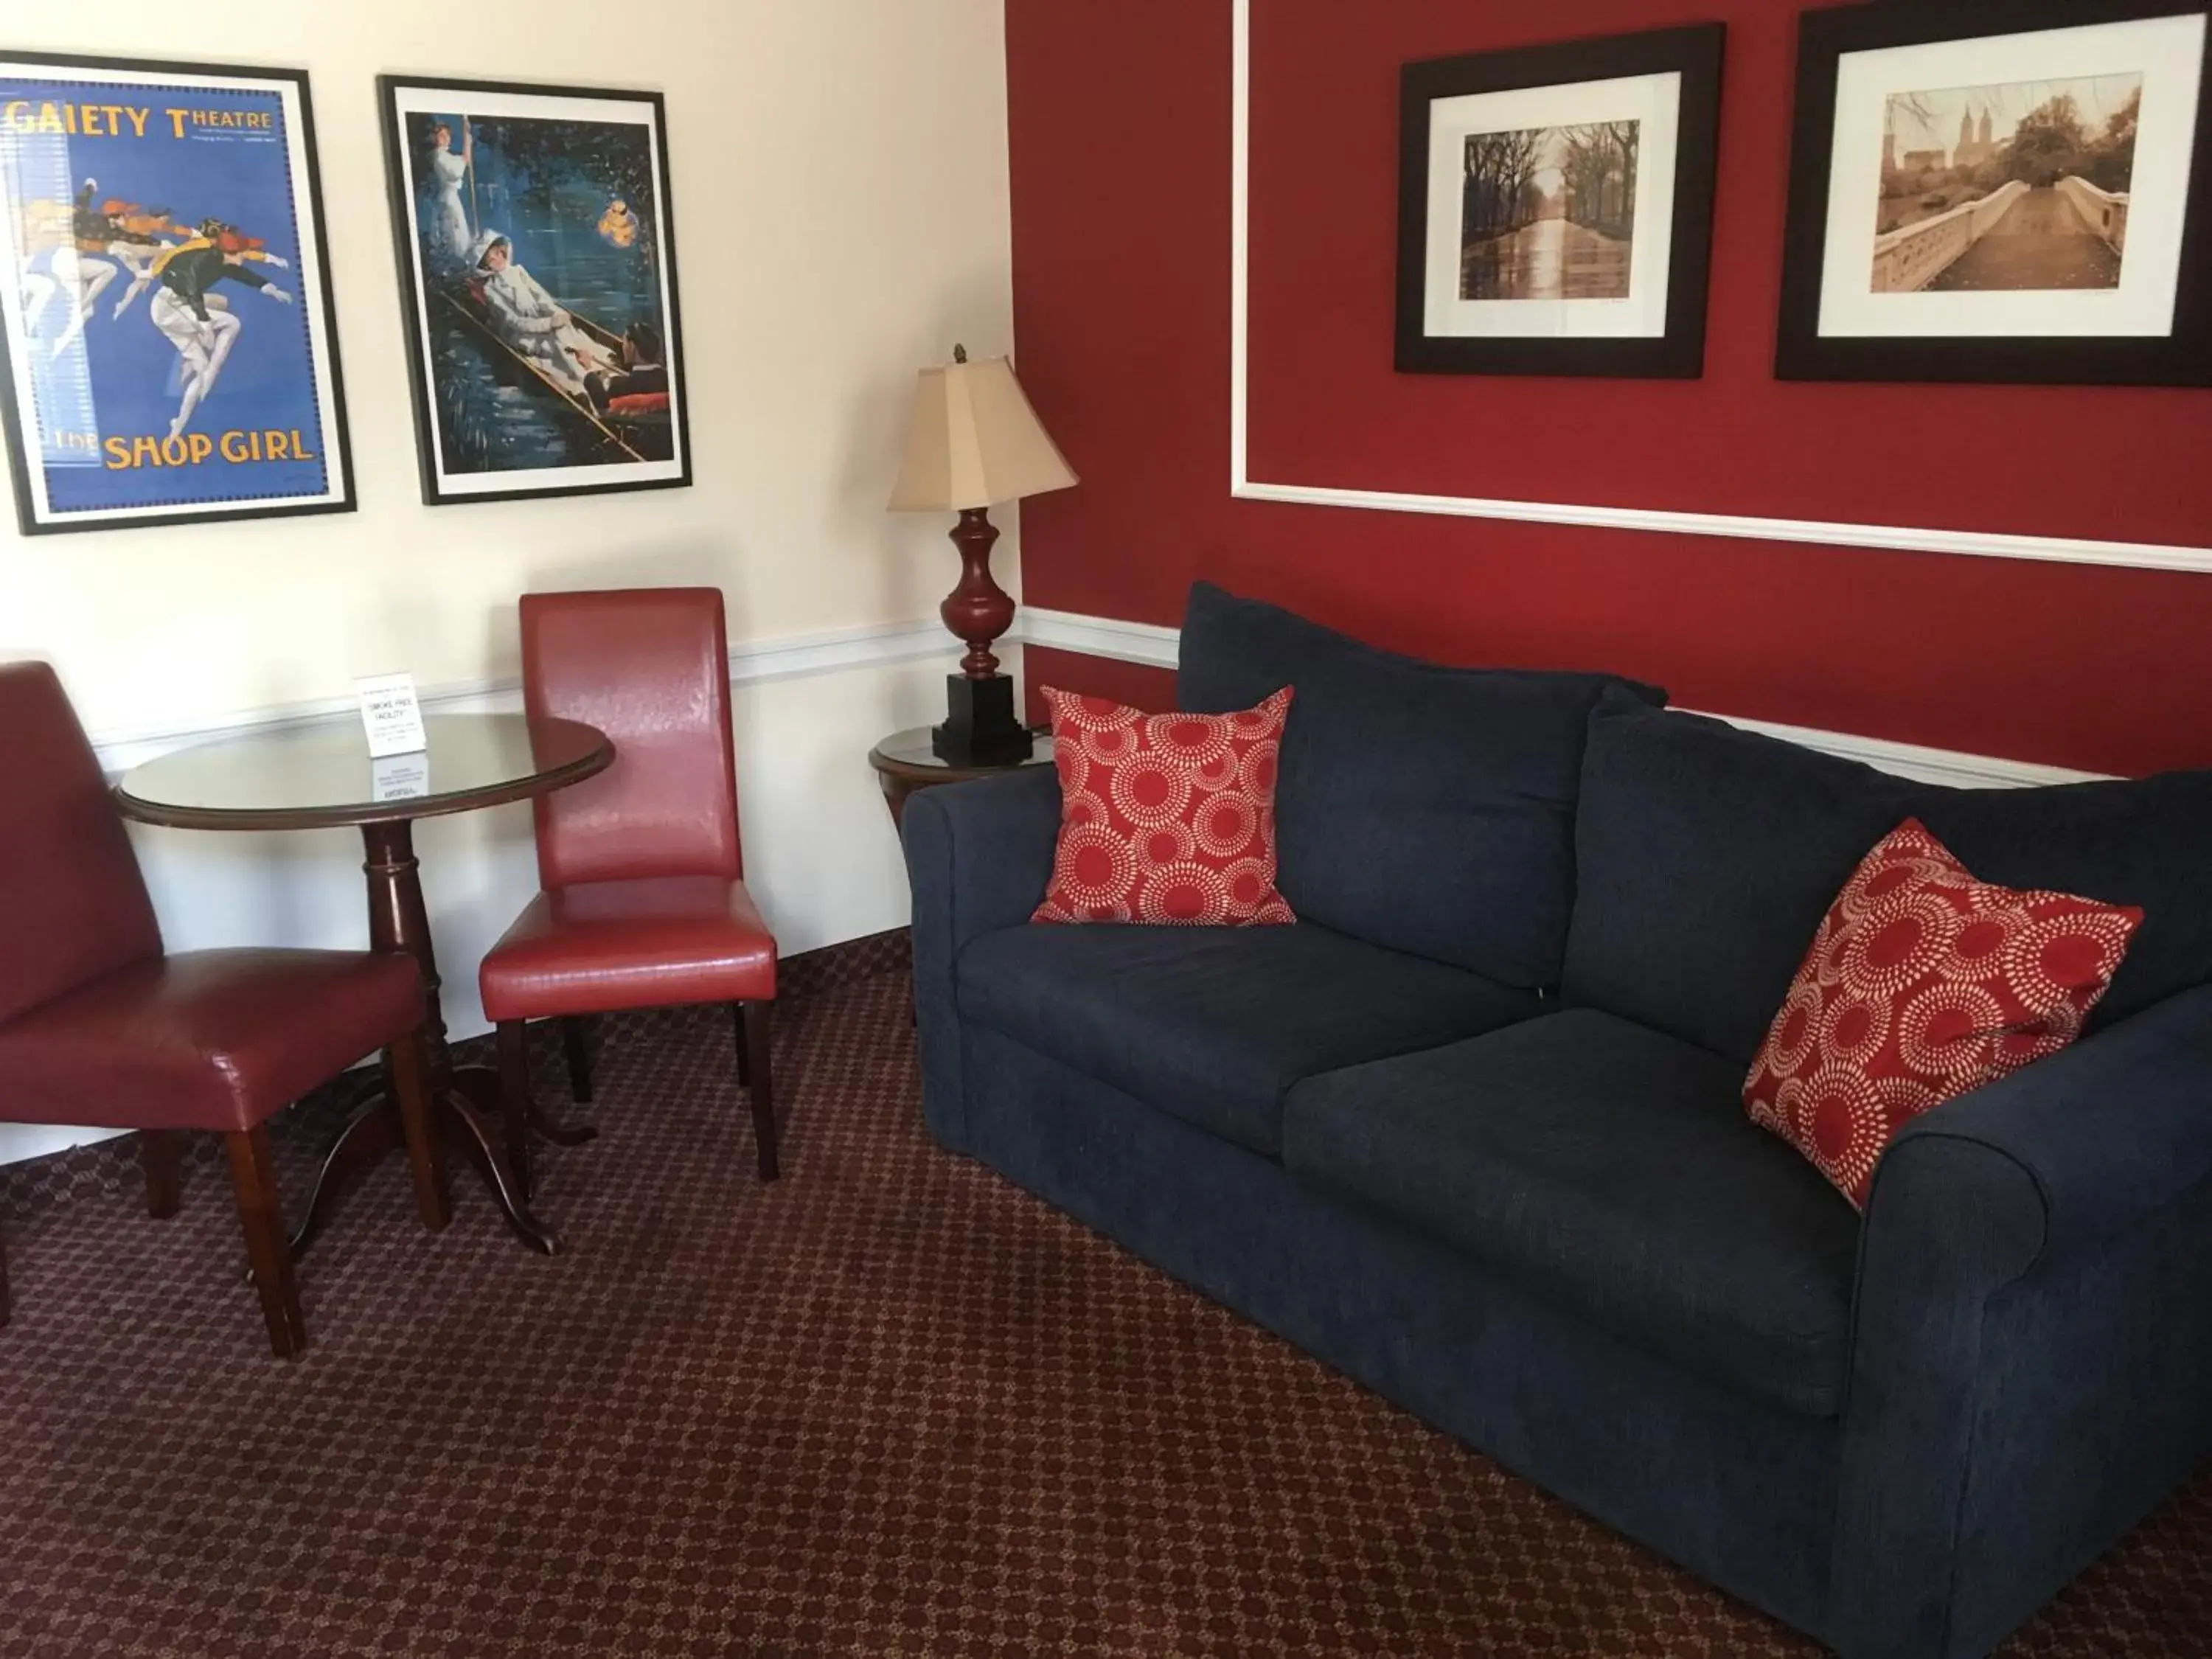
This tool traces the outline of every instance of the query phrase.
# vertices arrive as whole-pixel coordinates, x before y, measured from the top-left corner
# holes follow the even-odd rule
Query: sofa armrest
[[[2204,1449],[2212,1417],[2194,1382],[2197,1358],[2212,1352],[2212,1253],[2191,1240],[2212,1240],[2212,987],[2180,994],[2053,1056],[1926,1113],[1899,1135],[1876,1170],[1862,1235],[1831,1591],[1834,1641],[1845,1653],[1978,1654],[1991,1645],[2190,1471]]]
[[[902,831],[911,889],[915,1014],[922,1074],[925,1122],[942,1145],[964,1151],[966,1108],[953,967],[963,947],[981,934],[1024,923],[1043,896],[1048,883],[1060,822],[1060,796],[1055,770],[1038,765],[977,781],[918,791],[904,807]]]
[[[2013,1164],[2033,1187],[2042,1237],[2038,1259],[2081,1248],[2154,1211],[2212,1174],[2212,985],[2179,994],[2057,1054],[1924,1114],[1904,1132],[1877,1172],[1876,1191],[1892,1159],[1911,1163],[1919,1142],[1939,1139],[1966,1144]],[[1879,1216],[1879,1197],[1869,1204],[1869,1228]]]
[[[1040,765],[996,776],[921,791],[910,797],[904,810],[903,834],[918,928],[927,904],[931,928],[942,926],[953,954],[980,934],[1025,921],[1042,898],[1048,883],[1060,818],[1060,793],[1055,772]]]

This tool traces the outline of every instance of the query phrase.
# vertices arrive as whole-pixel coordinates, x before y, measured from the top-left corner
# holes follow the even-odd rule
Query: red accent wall
[[[1798,8],[1788,0],[1569,0],[1548,8],[1467,5],[1463,0],[1255,0],[1253,33],[1249,474],[1259,481],[2212,546],[2212,391],[1787,385],[1771,377]],[[1382,643],[1462,662],[1611,668],[1663,684],[1686,706],[2112,772],[2212,763],[2212,575],[1235,501],[1228,494],[1231,26],[1227,0],[1007,0],[1016,331],[1023,381],[1084,483],[1023,507],[1024,592],[1032,605],[1173,624],[1194,576],[1279,600]],[[1729,23],[1705,377],[1689,382],[1400,375],[1391,370],[1398,67],[1405,60],[1716,17]],[[1037,650],[1029,675],[1162,695],[1163,678]]]

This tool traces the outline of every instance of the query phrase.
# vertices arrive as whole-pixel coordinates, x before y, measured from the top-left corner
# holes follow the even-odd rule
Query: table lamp
[[[959,673],[948,676],[948,719],[933,729],[933,750],[955,766],[1013,764],[1031,755],[1031,735],[1016,714],[1012,678],[1001,673],[991,645],[1012,626],[1017,607],[989,573],[989,556],[999,533],[988,517],[989,505],[1072,486],[1078,480],[1033,412],[1005,356],[970,363],[963,348],[956,344],[952,364],[921,370],[902,464],[888,506],[890,511],[957,511],[960,517],[949,534],[962,559],[962,577],[939,610],[945,627],[969,647]]]

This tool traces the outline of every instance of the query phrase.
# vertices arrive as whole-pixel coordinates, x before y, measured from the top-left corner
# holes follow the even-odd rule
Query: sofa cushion
[[[2094,1032],[2183,990],[2212,981],[2212,771],[2199,770],[2029,789],[1925,789],[1916,800],[1917,817],[1982,880],[2014,887],[2051,889],[2144,910],[2144,917],[2105,999],[2090,1013],[2087,1029]]]
[[[2093,1032],[2212,977],[2212,770],[2042,787],[1960,789],[1921,783],[1712,720],[1612,699],[1591,714],[1576,826],[1577,887],[1561,989],[1565,1004],[1604,1008],[1749,1064],[1828,905],[1868,849],[1908,817],[1917,817],[1980,880],[2012,887],[2056,890],[2145,911],[2145,920],[2087,1029]]]
[[[1647,1351],[1808,1414],[1836,1414],[1844,1383],[1858,1216],[1817,1171],[1736,1109],[1741,1070],[1730,1061],[1607,1013],[1571,1010],[1460,1043],[1310,1078],[1291,1090],[1284,1116],[1284,1164],[1296,1178],[1390,1216]]]
[[[966,946],[957,964],[958,1007],[963,1014],[1224,1139],[1271,1158],[1280,1155],[1282,1097],[1292,1083],[1315,1073],[1455,1041],[1529,1016],[1543,1006],[1536,994],[1302,923],[1289,927],[1237,929],[1029,926],[984,935]]]
[[[1575,840],[1577,886],[1565,953],[1562,999],[1567,1006],[1596,1007],[1697,1044],[1736,1062],[1740,1082],[1828,908],[1869,849],[1911,813],[1916,785],[1874,769],[1706,718],[1610,702],[1591,715]]]
[[[1297,688],[1282,744],[1277,807],[1279,890],[1299,916],[1359,938],[1529,988],[1556,985],[1573,893],[1573,823],[1588,714],[1611,687],[1656,703],[1664,693],[1598,674],[1449,668],[1380,650],[1275,607],[1200,582],[1193,587],[1182,633],[1177,701],[1185,710],[1218,712],[1246,708],[1287,684]]]

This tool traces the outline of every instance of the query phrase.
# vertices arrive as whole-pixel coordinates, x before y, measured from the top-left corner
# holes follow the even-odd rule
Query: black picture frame
[[[683,343],[676,240],[665,96],[657,90],[383,74],[376,80],[398,279],[407,333],[407,362],[422,501],[431,506],[590,495],[687,487],[692,483],[694,465]],[[438,461],[436,393],[428,361],[429,284],[416,280],[418,224],[406,153],[406,114],[398,106],[401,94],[416,91],[457,94],[456,110],[469,94],[483,94],[502,99],[600,100],[614,105],[650,106],[658,212],[652,226],[665,314],[663,331],[671,453],[645,456],[640,476],[571,483],[544,482],[560,474],[561,467],[511,469],[502,474],[517,481],[511,486],[457,490]],[[501,364],[501,372],[514,371],[526,385],[531,372],[526,365]],[[607,465],[618,469],[630,464],[613,454]],[[483,346],[489,355],[501,349],[494,339]],[[558,398],[560,388],[548,385],[548,394]]]
[[[1825,280],[1839,61],[1852,52],[2205,13],[2205,0],[1932,0],[1913,5],[1855,4],[1802,13],[1775,374],[1786,380],[2197,386],[2212,385],[2212,27],[2200,81],[2172,330],[2165,336],[2004,335],[2001,336],[1823,336],[1818,332]]]
[[[1407,64],[1401,69],[1398,267],[1394,362],[1402,373],[1695,379],[1702,375],[1725,25],[1712,22]],[[1431,104],[1438,99],[1671,72],[1681,77],[1664,334],[1653,337],[1520,337],[1428,335],[1425,330]]]
[[[16,393],[18,365],[11,349],[9,327],[0,327],[0,440],[5,441],[19,530],[24,537],[298,517],[356,511],[358,501],[352,459],[309,75],[306,70],[263,65],[21,50],[0,51],[0,78],[18,68],[80,70],[102,74],[289,83],[295,93],[301,154],[297,177],[286,171],[295,197],[303,187],[313,225],[305,244],[314,251],[313,291],[298,297],[313,313],[307,368],[310,382],[318,360],[327,380],[329,408],[317,410],[319,440],[336,458],[337,488],[324,499],[274,500],[266,505],[227,506],[211,502],[136,509],[128,516],[55,517],[40,518],[31,471],[43,464],[33,455]],[[12,213],[15,204],[0,198],[0,213]]]

